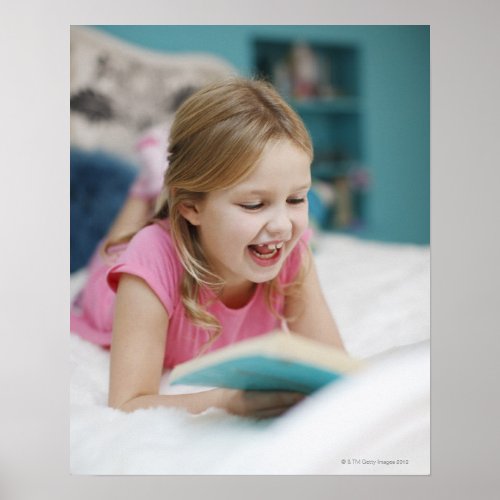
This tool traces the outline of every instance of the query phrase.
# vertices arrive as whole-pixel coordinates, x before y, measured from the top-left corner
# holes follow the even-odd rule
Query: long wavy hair
[[[217,296],[225,284],[211,269],[200,243],[196,227],[190,224],[181,214],[179,208],[185,202],[200,201],[210,192],[231,187],[240,182],[253,171],[266,145],[271,141],[287,140],[308,154],[312,162],[313,152],[310,136],[300,118],[269,83],[255,79],[231,78],[207,86],[192,95],[178,109],[170,132],[168,152],[168,168],[165,175],[163,189],[157,200],[155,214],[151,222],[168,218],[172,237],[185,271],[181,286],[181,295],[188,317],[197,325],[211,331],[209,345],[220,335],[220,323],[200,302],[200,287],[205,286],[213,290]],[[305,269],[304,264],[293,283],[283,287],[276,278],[265,284],[267,304],[276,316],[283,319],[275,306],[277,296],[299,295]]]

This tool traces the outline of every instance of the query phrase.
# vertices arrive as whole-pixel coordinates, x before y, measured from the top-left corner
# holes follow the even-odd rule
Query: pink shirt
[[[116,291],[121,273],[128,273],[142,278],[155,293],[168,313],[169,323],[164,363],[165,368],[170,368],[197,355],[209,338],[209,332],[192,324],[186,315],[180,294],[180,283],[184,271],[166,223],[165,227],[155,224],[146,227],[135,235],[117,261],[106,273],[93,271],[101,280],[105,275],[111,290]],[[263,284],[258,284],[250,301],[241,308],[233,309],[226,306],[217,299],[206,309],[218,319],[222,327],[220,335],[210,348],[209,352],[243,339],[253,337],[267,332],[280,326],[280,322],[271,312],[266,304]],[[85,299],[85,290],[81,299],[82,318],[88,323],[92,323],[99,331],[92,331],[72,321],[72,330],[91,341],[104,345],[109,345],[111,341],[113,305],[108,297],[101,298]],[[310,231],[306,231],[285,262],[279,276],[282,283],[291,283],[299,268],[301,253],[310,236]],[[99,292],[90,277],[86,288]],[[283,313],[284,303],[281,298],[276,305],[278,312]],[[202,294],[202,301],[212,296],[209,290],[205,289]],[[99,266],[94,262],[94,269]]]

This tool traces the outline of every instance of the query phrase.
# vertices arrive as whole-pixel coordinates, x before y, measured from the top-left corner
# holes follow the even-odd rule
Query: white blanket
[[[369,367],[356,376],[319,391],[282,417],[273,420],[259,421],[232,416],[214,408],[196,416],[179,409],[167,408],[147,409],[128,414],[106,407],[109,360],[108,352],[71,334],[71,472],[77,474],[428,474],[430,470],[430,373],[429,358],[430,298],[429,247],[368,242],[345,236],[323,235],[316,240],[316,261],[326,298],[335,315],[346,347],[351,354],[369,360]],[[71,277],[72,294],[76,293],[86,277],[84,271]],[[166,393],[192,390],[186,387],[171,389],[166,373],[162,379],[161,392]]]

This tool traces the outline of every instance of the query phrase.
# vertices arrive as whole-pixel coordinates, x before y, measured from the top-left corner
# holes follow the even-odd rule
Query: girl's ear
[[[185,201],[179,204],[179,211],[184,218],[190,222],[194,226],[200,225],[200,212],[198,207],[196,203],[192,201]]]

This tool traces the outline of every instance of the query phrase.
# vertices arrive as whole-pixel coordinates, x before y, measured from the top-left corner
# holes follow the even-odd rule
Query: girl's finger
[[[244,401],[248,408],[259,409],[269,409],[275,407],[288,407],[297,403],[305,397],[304,394],[292,392],[280,391],[246,391],[243,395]]]
[[[292,408],[290,407],[292,406],[283,406],[285,407],[281,407],[269,408],[255,411],[252,417],[259,419],[263,419],[268,418],[277,417],[282,415]]]

